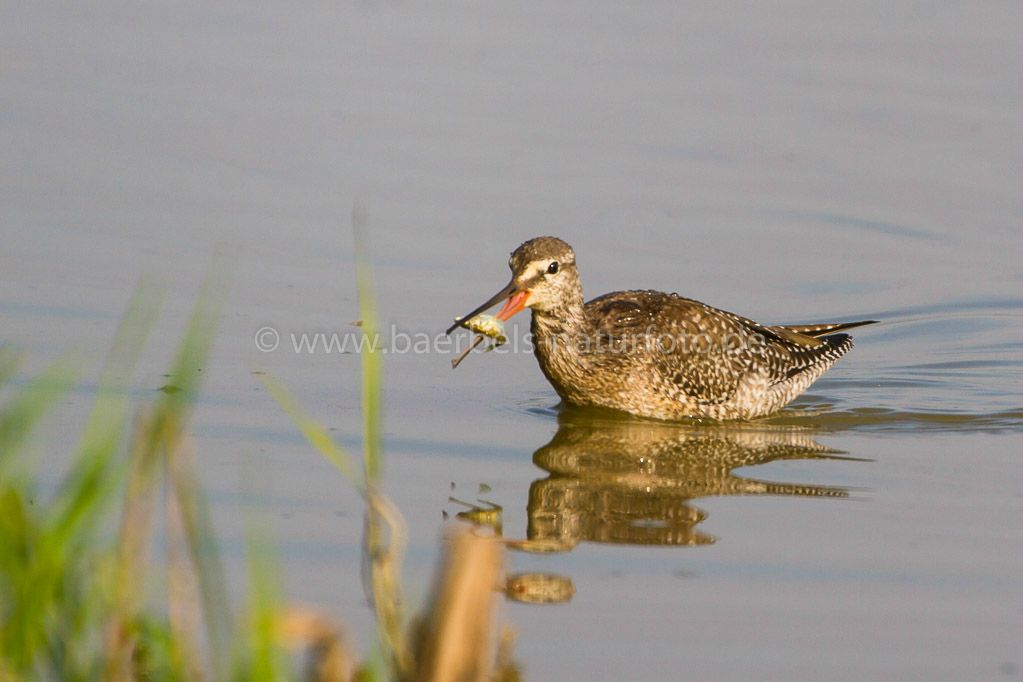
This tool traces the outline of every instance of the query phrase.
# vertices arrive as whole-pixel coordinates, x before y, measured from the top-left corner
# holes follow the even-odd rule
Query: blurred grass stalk
[[[362,332],[370,339],[361,355],[362,385],[363,449],[361,477],[356,475],[349,456],[330,436],[328,429],[305,413],[286,389],[271,377],[263,376],[264,384],[313,446],[346,477],[365,499],[363,550],[365,587],[375,612],[385,679],[444,681],[518,679],[505,647],[495,667],[490,656],[496,596],[504,565],[504,546],[494,537],[482,537],[467,526],[454,527],[447,533],[441,567],[428,610],[413,623],[406,622],[400,572],[407,539],[407,528],[401,513],[379,489],[383,470],[380,407],[382,391],[381,353],[378,317],[371,270],[365,258],[366,220],[361,206],[355,206],[352,217],[356,254],[356,275]],[[356,677],[371,676],[370,668],[361,668]]]
[[[217,555],[205,500],[193,474],[184,433],[220,316],[219,282],[212,277],[205,285],[170,371],[171,383],[152,406],[140,413],[126,449],[122,443],[127,425],[131,378],[160,307],[150,287],[141,286],[118,330],[103,371],[92,410],[69,472],[48,500],[38,492],[26,454],[28,433],[57,399],[70,391],[74,376],[65,361],[58,362],[5,405],[0,418],[0,632],[0,679],[121,680],[199,677],[202,667],[221,680],[229,671],[232,622],[227,607],[226,581]],[[163,480],[169,483],[168,498],[174,501],[167,525],[183,529],[191,576],[200,587],[209,666],[196,665],[195,628],[175,628],[143,608],[153,525],[153,504]],[[110,507],[122,498],[120,523],[113,541],[103,535]],[[172,614],[182,608],[177,594],[171,594]]]
[[[315,448],[339,469],[365,499],[364,582],[377,619],[378,656],[356,667],[346,647],[340,625],[314,609],[283,606],[276,555],[266,534],[250,529],[247,540],[249,577],[244,617],[236,622],[205,496],[194,468],[194,448],[187,429],[219,320],[224,282],[214,274],[204,285],[160,396],[137,414],[129,434],[129,396],[136,365],[159,310],[159,298],[145,285],[137,292],[119,329],[102,373],[93,408],[69,470],[52,495],[41,494],[32,475],[29,437],[42,418],[75,384],[72,363],[60,360],[16,393],[0,410],[0,680],[267,680],[294,679],[286,651],[298,649],[309,653],[305,679],[332,682],[347,680],[517,680],[507,635],[494,661],[493,626],[496,594],[504,564],[504,548],[495,537],[483,537],[463,526],[448,531],[442,565],[427,611],[412,623],[406,616],[400,572],[408,534],[402,514],[380,490],[383,465],[381,435],[381,363],[371,270],[361,257],[364,221],[356,207],[357,284],[364,331],[372,342],[361,358],[364,441],[361,472],[323,426],[305,414],[279,382],[264,376],[264,384]],[[149,554],[160,520],[166,533],[166,613],[147,607],[148,589],[157,577]],[[18,356],[0,347],[0,388],[18,371]],[[119,521],[111,538],[108,521],[119,500]]]
[[[147,551],[151,536],[152,504],[163,480],[168,487],[165,517],[168,534],[168,592],[169,616],[168,649],[161,655],[168,674],[198,676],[202,668],[197,664],[202,649],[195,643],[195,614],[201,612],[205,624],[209,661],[208,668],[216,679],[223,679],[229,670],[232,627],[227,600],[226,581],[217,550],[204,493],[193,471],[193,446],[185,430],[200,387],[202,374],[216,332],[222,300],[217,293],[224,288],[211,278],[204,286],[169,374],[170,382],[152,408],[139,414],[129,455],[128,476],[117,542],[118,549],[113,581],[113,613],[106,631],[105,679],[114,680],[134,680],[140,675],[134,664],[139,651],[147,646],[138,638],[144,586],[137,583],[148,573]],[[197,607],[187,586],[196,584],[201,602]]]

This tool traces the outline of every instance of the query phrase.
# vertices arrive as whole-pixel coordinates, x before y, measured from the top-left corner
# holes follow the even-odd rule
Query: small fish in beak
[[[456,358],[452,362],[452,369],[456,368],[467,355],[488,337],[495,339],[494,348],[506,342],[506,338],[503,322],[524,309],[529,296],[529,290],[519,290],[513,280],[504,288],[484,303],[466,315],[455,318],[453,325],[446,330],[446,334],[450,334],[458,327],[464,327],[478,334],[471,345]],[[505,301],[503,306],[496,316],[485,315],[481,314],[503,300]]]

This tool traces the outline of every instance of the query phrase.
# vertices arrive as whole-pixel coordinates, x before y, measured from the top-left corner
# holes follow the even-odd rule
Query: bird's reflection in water
[[[783,495],[840,498],[848,497],[848,489],[841,487],[764,481],[733,474],[734,469],[793,459],[848,459],[814,441],[806,432],[751,425],[684,425],[636,420],[568,408],[559,414],[559,430],[552,440],[534,453],[533,462],[551,475],[531,484],[528,505],[528,540],[521,549],[537,551],[567,550],[582,541],[653,545],[701,545],[713,543],[717,539],[696,529],[707,514],[689,503],[694,498],[731,495]]]

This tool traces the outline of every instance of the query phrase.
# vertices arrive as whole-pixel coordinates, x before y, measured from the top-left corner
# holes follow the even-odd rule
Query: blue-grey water
[[[36,443],[43,480],[56,481],[87,413],[102,359],[134,289],[147,276],[166,290],[165,306],[137,380],[139,404],[155,393],[216,251],[233,275],[195,423],[198,458],[234,583],[244,583],[244,526],[253,517],[269,519],[281,546],[287,595],[338,616],[363,652],[374,631],[359,579],[361,499],[305,442],[253,373],[271,372],[355,451],[360,439],[358,354],[296,351],[292,340],[305,333],[358,335],[351,211],[362,207],[384,329],[431,336],[428,352],[393,352],[385,360],[386,489],[408,520],[411,542],[404,570],[411,603],[422,603],[450,496],[489,499],[503,506],[505,536],[562,532],[574,549],[553,555],[511,554],[512,569],[568,575],[577,589],[570,604],[543,607],[509,603],[500,616],[519,633],[515,651],[528,679],[873,680],[996,679],[1020,674],[1023,627],[1023,203],[1022,10],[1017,3],[516,3],[366,3],[9,3],[0,8],[0,341],[26,353],[21,381],[68,352],[86,367],[82,386],[49,418]],[[474,356],[455,372],[431,338],[507,281],[506,255],[524,239],[554,233],[574,245],[588,296],[629,287],[673,291],[769,323],[877,318],[882,324],[856,331],[856,348],[785,413],[760,425],[693,436],[680,427],[646,427],[565,416],[531,356],[521,351]],[[595,474],[540,455],[574,438],[585,455],[598,451],[633,477]],[[660,477],[627,469],[647,448],[668,447]],[[281,340],[271,353],[256,347],[266,326]],[[510,327],[525,333],[525,314]]]

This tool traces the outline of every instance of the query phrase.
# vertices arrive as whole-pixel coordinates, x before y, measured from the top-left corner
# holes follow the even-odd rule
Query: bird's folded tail
[[[796,334],[817,339],[831,334],[844,331],[863,326],[877,323],[877,320],[866,320],[862,321],[820,324],[800,325],[781,325],[769,327],[774,331],[778,332],[785,337],[789,333]]]

